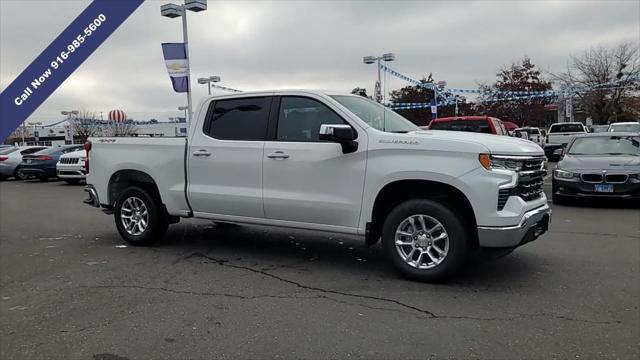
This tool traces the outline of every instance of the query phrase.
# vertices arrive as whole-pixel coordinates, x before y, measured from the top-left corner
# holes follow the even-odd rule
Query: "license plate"
[[[614,188],[613,185],[609,184],[595,184],[595,192],[606,193],[612,193],[614,192]]]

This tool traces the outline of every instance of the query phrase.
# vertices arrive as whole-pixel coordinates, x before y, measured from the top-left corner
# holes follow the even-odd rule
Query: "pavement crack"
[[[185,260],[194,257],[198,257],[206,259],[216,263],[219,265],[248,271],[272,278],[281,282],[290,284],[302,289],[307,290],[320,292],[326,294],[331,294],[370,300],[380,301],[394,304],[404,308],[412,310],[426,315],[430,318],[438,318],[433,312],[408,304],[402,302],[398,300],[375,296],[358,294],[322,288],[320,287],[305,285],[295,281],[272,274],[265,271],[246,266],[232,264],[225,260],[215,258],[199,252],[196,252],[184,258]]]
[[[322,288],[321,287],[305,285],[296,281],[284,278],[259,269],[246,266],[231,264],[228,260],[218,259],[200,252],[196,252],[182,258],[182,260],[198,257],[211,261],[219,265],[251,272],[265,276],[297,287],[306,290],[319,292],[323,294],[330,294],[361,299],[379,301],[394,304],[406,309],[421,313],[431,319],[451,319],[481,321],[507,321],[528,318],[541,317],[545,317],[568,321],[596,324],[619,324],[622,322],[617,320],[607,321],[601,321],[586,319],[581,319],[568,316],[545,313],[531,314],[524,313],[503,317],[481,317],[461,315],[438,315],[431,311],[408,304],[398,300],[375,296],[358,294]],[[338,300],[334,298],[325,295],[320,297],[336,302],[359,306],[375,310],[396,310],[369,306],[364,304],[354,304]]]

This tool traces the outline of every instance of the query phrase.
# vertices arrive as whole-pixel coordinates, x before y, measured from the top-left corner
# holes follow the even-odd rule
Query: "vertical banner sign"
[[[4,140],[58,88],[108,37],[141,5],[144,0],[94,0],[1,94],[0,95],[0,143]]]
[[[189,92],[188,65],[184,43],[162,43],[162,49],[168,73],[172,82],[173,88],[175,92]]]

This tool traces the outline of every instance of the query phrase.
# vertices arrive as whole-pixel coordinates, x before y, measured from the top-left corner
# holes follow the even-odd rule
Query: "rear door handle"
[[[289,158],[289,154],[287,154],[282,151],[276,151],[267,155],[268,158],[277,159],[285,159]]]
[[[207,157],[211,155],[212,154],[208,151],[203,149],[199,150],[198,150],[192,153],[193,156],[200,157]]]

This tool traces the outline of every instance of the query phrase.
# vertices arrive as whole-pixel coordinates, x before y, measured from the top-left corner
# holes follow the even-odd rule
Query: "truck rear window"
[[[549,131],[549,133],[555,133],[574,132],[584,132],[584,129],[582,125],[578,124],[558,124],[556,125],[552,125]]]

